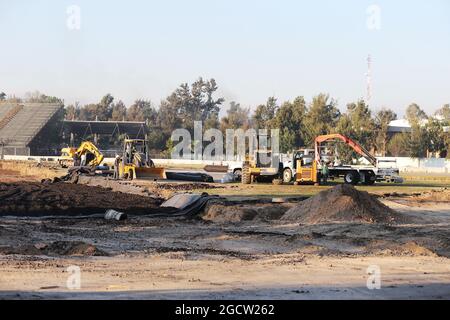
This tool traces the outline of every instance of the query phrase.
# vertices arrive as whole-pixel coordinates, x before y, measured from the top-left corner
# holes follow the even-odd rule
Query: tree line
[[[149,128],[148,136],[151,148],[155,151],[169,152],[172,147],[170,137],[173,130],[183,128],[193,132],[194,121],[202,121],[204,130],[211,128],[220,129],[224,134],[227,129],[269,129],[280,128],[280,148],[282,152],[288,152],[303,147],[311,147],[316,136],[324,134],[341,133],[357,141],[367,149],[378,156],[449,157],[450,134],[443,129],[450,124],[450,104],[446,104],[432,115],[428,115],[415,103],[410,104],[405,111],[406,118],[412,126],[410,132],[388,133],[388,126],[391,121],[397,119],[397,114],[386,107],[373,113],[363,99],[348,103],[345,111],[340,111],[336,100],[324,93],[317,94],[309,102],[302,96],[280,103],[276,97],[269,97],[266,102],[253,108],[241,106],[237,101],[230,101],[227,107],[224,98],[217,96],[218,85],[214,79],[207,80],[200,78],[191,84],[183,83],[156,106],[150,100],[138,99],[127,107],[124,102],[116,99],[110,94],[106,94],[99,102],[82,105],[78,103],[65,106],[65,119],[74,120],[146,121]],[[23,101],[32,102],[41,102],[64,103],[61,99],[37,93],[31,93]],[[108,137],[100,141],[104,149],[109,145],[120,145],[120,137]],[[350,159],[354,154],[347,148],[338,148],[339,154],[344,158]],[[0,93],[0,100],[19,102],[23,100],[15,97],[6,97],[5,93]],[[226,114],[220,118],[219,111],[226,107]]]

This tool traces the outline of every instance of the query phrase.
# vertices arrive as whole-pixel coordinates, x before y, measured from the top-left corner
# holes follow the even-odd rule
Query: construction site
[[[298,150],[283,158],[266,149],[247,154],[243,161],[197,163],[186,161],[182,164],[162,159],[152,159],[148,150],[145,122],[64,121],[69,136],[90,130],[94,140],[59,148],[57,156],[44,156],[42,152],[56,147],[45,144],[40,136],[47,130],[55,130],[54,120],[61,108],[57,105],[3,104],[0,108],[0,136],[2,151],[0,165],[0,299],[450,299],[450,176],[448,172],[436,173],[407,172],[383,163],[356,141],[341,134],[323,135],[315,137],[314,148]],[[96,148],[97,135],[111,134],[117,130],[126,134],[121,147],[111,156]],[[354,151],[362,159],[360,165],[342,164],[336,157],[328,143],[337,143]],[[80,271],[80,286],[73,288],[68,284],[73,265]]]

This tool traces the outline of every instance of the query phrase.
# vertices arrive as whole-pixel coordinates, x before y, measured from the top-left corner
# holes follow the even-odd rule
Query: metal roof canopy
[[[72,133],[83,136],[83,137],[90,134],[108,135],[121,134],[126,134],[131,137],[144,137],[147,132],[148,132],[148,128],[145,122],[114,121],[93,121],[71,120],[64,120],[63,125],[63,130]]]

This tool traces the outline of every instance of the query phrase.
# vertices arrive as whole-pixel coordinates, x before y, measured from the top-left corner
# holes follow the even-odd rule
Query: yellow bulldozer
[[[165,179],[165,168],[156,167],[151,159],[150,159],[148,151],[147,142],[145,139],[124,139],[123,152],[118,162],[118,174],[120,178],[129,180],[145,178],[160,179]]]

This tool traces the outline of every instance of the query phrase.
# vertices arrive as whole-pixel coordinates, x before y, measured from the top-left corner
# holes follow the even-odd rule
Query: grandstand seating
[[[21,104],[14,104],[2,103],[0,106],[0,140],[6,143],[5,148],[6,150],[17,149],[28,149],[29,144],[40,131],[49,121],[61,107],[60,105],[54,104],[27,103]]]

